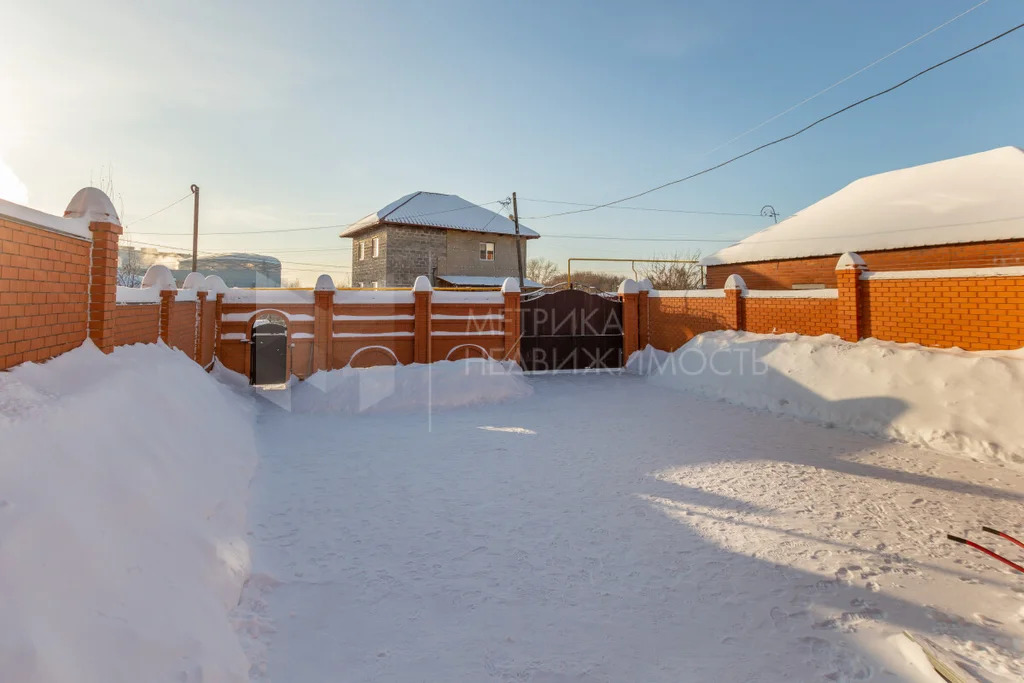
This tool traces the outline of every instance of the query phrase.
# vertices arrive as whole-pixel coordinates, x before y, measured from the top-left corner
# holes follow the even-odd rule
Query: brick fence
[[[1006,350],[1024,347],[1024,266],[965,269],[871,272],[857,254],[845,254],[834,265],[837,288],[813,290],[749,290],[741,277],[733,273],[720,289],[677,292],[640,291],[641,333],[655,348],[674,350],[701,332],[730,329],[764,333],[835,334],[851,342],[868,337],[897,342],[912,342],[935,347],[958,347],[968,350]]]
[[[179,290],[169,269],[152,266],[138,289],[116,286],[117,246],[121,229],[113,212],[71,210],[63,218],[0,201],[0,369],[53,357],[90,339],[106,353],[118,345],[162,341],[209,368],[216,356],[227,367],[251,377],[251,337],[256,320],[273,313],[287,322],[287,371],[301,379],[321,369],[481,357],[517,360],[520,329],[520,292],[512,279],[499,292],[435,291],[423,277],[410,289],[395,291],[339,291],[326,274],[310,290],[251,290],[227,288],[220,278],[192,273]],[[751,290],[737,273],[727,277],[721,289],[655,292],[628,279],[622,287],[625,356],[646,344],[672,351],[704,331],[732,329],[763,333],[836,334],[852,342],[865,337],[971,350],[1015,349],[1024,346],[1024,267],[873,272],[857,254],[845,254],[834,265],[836,288],[815,290]],[[97,190],[87,189],[86,199],[110,201]]]

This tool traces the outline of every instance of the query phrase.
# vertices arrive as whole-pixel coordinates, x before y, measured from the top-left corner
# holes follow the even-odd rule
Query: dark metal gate
[[[522,332],[520,352],[524,369],[528,371],[551,370],[574,370],[622,367],[622,303],[618,300],[577,290],[566,290],[524,299],[521,304]]]
[[[287,377],[287,326],[274,323],[263,323],[253,327],[251,347],[251,382],[256,385],[277,384],[285,383]]]

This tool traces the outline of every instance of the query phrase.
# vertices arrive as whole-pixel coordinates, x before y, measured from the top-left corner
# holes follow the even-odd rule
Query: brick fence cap
[[[183,282],[182,288],[184,289],[200,291],[207,291],[206,278],[200,272],[190,272]]]
[[[335,291],[336,287],[334,282],[330,275],[326,274],[321,274],[316,281],[314,289],[316,291]]]
[[[654,290],[653,284],[649,278],[644,278],[639,280],[637,284],[640,291],[650,291]]]
[[[862,257],[858,254],[853,252],[848,252],[841,255],[837,262],[835,270],[839,271],[842,270],[861,269],[866,268],[866,264]]]
[[[150,266],[143,278],[142,285],[143,288],[150,287],[155,288],[161,291],[173,290],[177,290],[176,282],[172,273],[166,266],[157,264]]]
[[[726,280],[723,289],[728,290],[735,290],[746,291],[747,287],[743,278],[737,274],[730,274]]]
[[[86,187],[78,191],[70,201],[64,213],[64,218],[84,218],[92,222],[104,222],[121,225],[115,209],[109,197],[100,189],[93,187]]]
[[[210,275],[205,278],[206,290],[212,293],[219,293],[226,292],[228,288],[224,280],[219,275]]]
[[[618,288],[618,294],[635,294],[639,293],[639,288],[638,284],[635,280],[627,278],[621,282]]]
[[[517,280],[511,277],[507,277],[503,282],[501,288],[501,293],[518,293],[521,291]]]
[[[433,288],[428,278],[424,275],[420,275],[415,280],[411,291],[418,292],[426,292],[433,291]]]

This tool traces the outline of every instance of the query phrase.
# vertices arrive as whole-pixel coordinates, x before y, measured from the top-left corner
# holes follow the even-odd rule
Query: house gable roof
[[[702,266],[822,256],[842,253],[1013,239],[1024,239],[1024,150],[1010,146],[988,151],[861,178],[789,218],[702,259]]]
[[[505,216],[471,203],[458,196],[419,191],[402,197],[351,225],[340,233],[340,237],[351,237],[365,230],[383,223],[419,226],[443,229],[498,234],[515,235],[514,222]],[[520,234],[527,239],[541,237],[538,233],[520,224]]]

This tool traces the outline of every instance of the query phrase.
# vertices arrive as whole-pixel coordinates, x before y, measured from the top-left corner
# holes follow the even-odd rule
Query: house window
[[[480,260],[490,261],[494,261],[494,242],[480,242]]]
[[[379,282],[377,281],[372,281],[371,284],[371,288],[373,289],[377,289],[379,285]]]
[[[372,257],[375,258],[379,257],[380,247],[380,241],[378,237],[374,237],[372,240]]]
[[[359,260],[365,260],[365,241],[360,241],[359,246]]]

